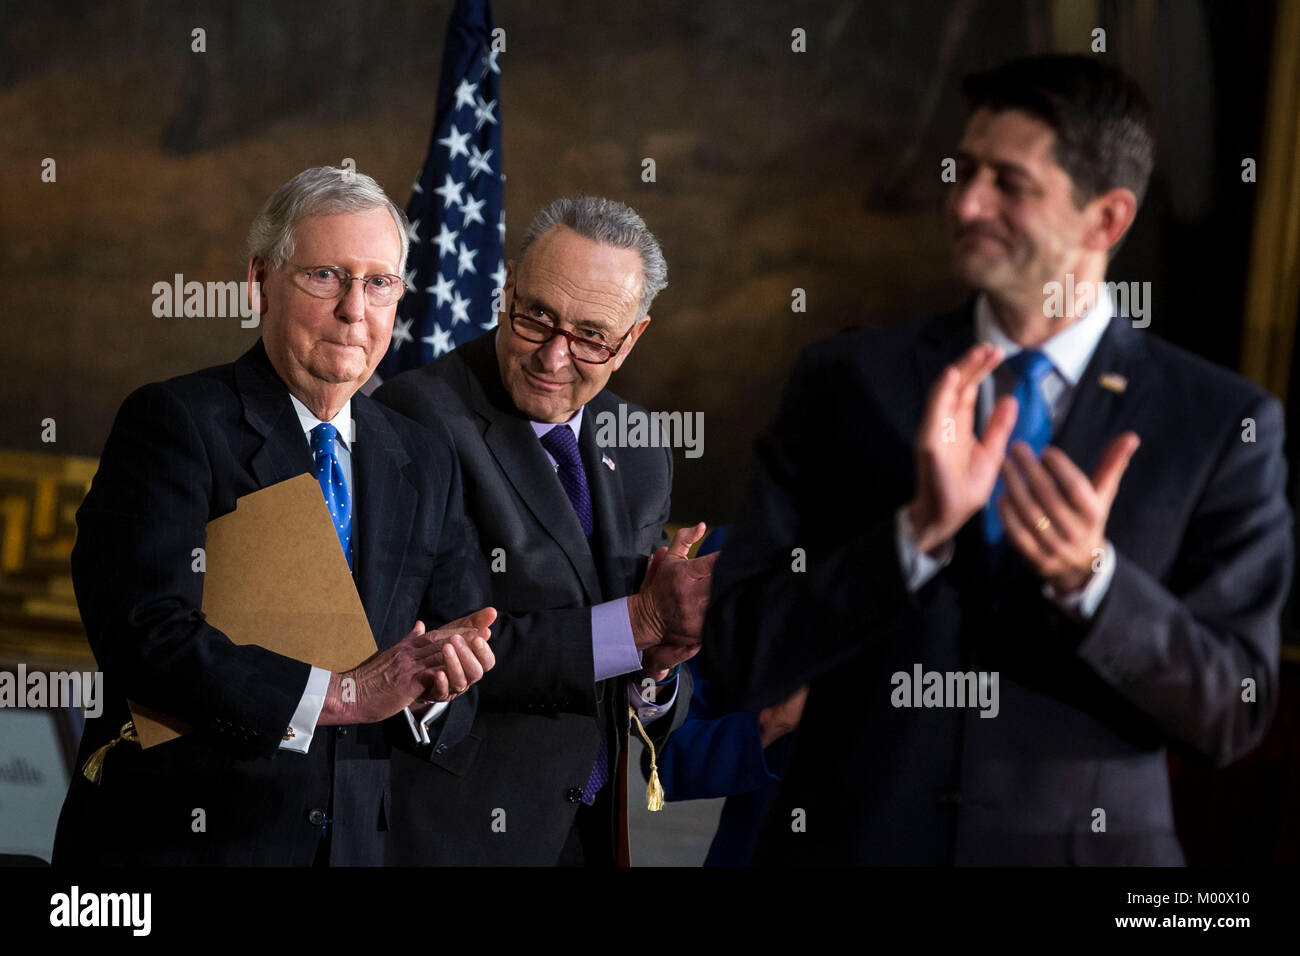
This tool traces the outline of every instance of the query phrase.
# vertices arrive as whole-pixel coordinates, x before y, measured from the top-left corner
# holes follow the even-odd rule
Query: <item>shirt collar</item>
[[[576,440],[580,437],[580,426],[585,406],[581,406],[569,421],[562,424],[567,424],[571,429]],[[539,440],[545,434],[555,428],[557,423],[539,422],[530,420],[530,424]]]
[[[353,441],[353,423],[351,415],[351,400],[349,399],[329,423],[334,426],[345,447],[350,448]],[[304,432],[310,440],[310,434],[313,428],[323,423],[298,398],[291,393],[290,397]]]
[[[1056,372],[1072,387],[1077,384],[1102,337],[1113,314],[1113,305],[1107,286],[1100,282],[1096,303],[1087,313],[1048,340],[1040,347],[1050,360]],[[1023,349],[1007,336],[997,323],[987,295],[980,293],[975,304],[975,325],[976,341],[1002,347],[1006,359]]]

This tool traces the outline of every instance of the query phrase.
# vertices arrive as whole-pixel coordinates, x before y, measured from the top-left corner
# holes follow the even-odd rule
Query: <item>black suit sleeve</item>
[[[310,666],[253,645],[238,646],[206,622],[202,613],[203,574],[195,569],[195,549],[204,548],[214,486],[209,453],[188,407],[163,383],[143,387],[128,397],[117,416],[90,491],[77,514],[78,536],[72,555],[73,580],[82,619],[98,665],[129,698],[174,716],[211,735],[213,744],[241,756],[273,756],[306,687]]]
[[[837,503],[818,491],[815,471],[837,465],[835,411],[844,407],[847,398],[836,394],[836,377],[804,353],[798,360],[785,387],[776,417],[757,441],[754,469],[745,499],[716,565],[702,651],[706,672],[718,682],[723,709],[759,711],[861,652],[863,641],[883,633],[911,604],[898,561],[892,512],[845,529],[835,511]]]
[[[597,712],[592,647],[591,608],[572,609],[555,609],[519,615],[503,615],[494,631],[493,643],[498,665],[482,683],[481,699],[484,709],[543,713],[564,712],[591,715]]]
[[[1290,510],[1287,504],[1282,412],[1278,401],[1267,397],[1238,417],[1254,419],[1256,441],[1244,441],[1235,421],[1219,454],[1219,461],[1188,525],[1168,587],[1119,553],[1108,592],[1078,648],[1079,655],[1116,691],[1154,720],[1163,732],[1204,760],[1222,766],[1243,755],[1262,739],[1278,697],[1279,617],[1291,578],[1293,557]],[[1245,679],[1255,682],[1255,701],[1243,700]]]
[[[491,646],[496,664],[476,686],[476,705],[488,709],[518,711],[595,713],[590,608],[558,609],[515,615],[497,606],[498,617],[492,628]],[[493,603],[490,561],[482,552],[475,526],[468,516],[463,496],[460,464],[447,433],[450,466],[455,473],[436,565],[424,602],[426,626],[435,627]],[[459,698],[448,712],[467,709]],[[459,722],[468,730],[472,720]]]

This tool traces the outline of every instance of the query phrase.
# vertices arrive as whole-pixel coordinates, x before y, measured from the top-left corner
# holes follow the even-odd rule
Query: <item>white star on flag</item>
[[[437,140],[438,144],[446,146],[449,150],[449,161],[453,161],[459,155],[471,156],[466,144],[470,136],[470,132],[460,133],[453,122],[447,137]]]
[[[455,91],[456,101],[455,107],[458,109],[465,106],[474,107],[474,96],[477,90],[477,84],[468,82],[468,79],[462,79],[460,83]]]
[[[481,210],[485,203],[485,200],[477,200],[472,197],[468,197],[460,208],[463,218],[462,226],[467,226],[475,222],[485,225],[485,221],[481,214]]]
[[[479,61],[484,65],[479,77],[485,77],[489,71],[493,73],[500,74],[500,69],[497,60],[499,51],[495,50],[491,50],[484,55]]]
[[[444,209],[449,208],[453,205],[464,201],[461,192],[465,183],[456,183],[450,173],[445,175],[445,181],[443,186],[435,189],[435,193],[443,197],[444,201]]]
[[[410,223],[408,233],[409,240],[413,244],[417,244],[421,241],[418,235],[418,230],[421,220],[417,218],[414,222]]]
[[[472,180],[477,177],[480,173],[491,174],[492,170],[488,164],[488,160],[491,156],[494,150],[488,149],[485,153],[481,153],[477,145],[472,145],[469,157],[468,164],[470,172],[470,179]]]
[[[433,294],[436,298],[436,303],[439,307],[451,301],[452,297],[453,282],[439,273],[435,285],[426,288],[424,292]]]
[[[478,251],[468,249],[464,242],[459,243],[458,262],[458,276],[467,271],[471,273],[477,273],[473,260]]]
[[[415,341],[410,330],[414,320],[412,319],[402,319],[398,318],[395,322],[392,334],[391,348],[395,350],[405,343]]]
[[[439,250],[439,258],[446,255],[455,255],[455,241],[459,235],[459,230],[449,230],[446,223],[444,222],[440,224],[440,231],[438,236],[434,240],[438,246]]]
[[[489,275],[494,281],[496,289],[503,289],[506,281],[506,270],[503,261],[499,260],[498,269]]]
[[[468,308],[471,303],[470,299],[461,297],[459,292],[457,291],[451,304],[452,324],[453,328],[458,322],[469,322]]]
[[[496,100],[487,103],[481,96],[475,96],[476,104],[474,110],[476,121],[476,130],[481,129],[485,122],[496,125],[497,121],[492,114],[492,110],[496,107]]]
[[[421,339],[423,343],[431,345],[433,349],[433,353],[435,358],[453,349],[450,331],[444,331],[440,325],[434,322],[432,334]]]
[[[499,216],[498,230],[501,242],[504,244],[506,230],[505,215],[504,209],[502,209]]]

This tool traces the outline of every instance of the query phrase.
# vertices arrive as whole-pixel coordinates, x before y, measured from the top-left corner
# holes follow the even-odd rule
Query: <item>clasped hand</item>
[[[1063,593],[1084,587],[1106,545],[1105,526],[1123,474],[1141,442],[1134,432],[1124,432],[1110,442],[1090,479],[1058,448],[1048,446],[1037,459],[1028,445],[1018,441],[1007,455],[1007,444],[1016,420],[1017,404],[1013,397],[1004,397],[995,404],[982,440],[973,433],[979,383],[1003,361],[1002,349],[989,345],[976,345],[945,370],[932,388],[915,445],[917,492],[907,508],[920,550],[930,553],[944,546],[970,518],[987,505],[1000,473],[1006,491],[997,504],[1008,541],[1041,578]]]
[[[497,615],[494,608],[486,607],[429,632],[420,620],[401,641],[347,672],[332,674],[325,704],[318,723],[326,725],[377,722],[401,712],[404,708],[454,700],[494,666],[495,660],[489,645],[490,627]]]
[[[656,680],[663,680],[673,667],[688,660],[698,652],[717,553],[692,559],[688,557],[690,549],[705,533],[705,525],[701,524],[679,529],[668,546],[660,547],[652,556],[640,591],[628,597],[628,608],[637,647],[642,653],[643,672]]]

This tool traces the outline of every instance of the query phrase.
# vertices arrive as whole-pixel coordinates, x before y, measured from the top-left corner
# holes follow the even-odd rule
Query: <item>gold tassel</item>
[[[635,708],[629,706],[629,714],[649,751],[651,768],[647,788],[647,806],[650,811],[661,811],[664,806],[664,792],[658,776],[655,748],[637,715]]]
[[[122,727],[118,736],[96,750],[87,760],[82,770],[83,776],[91,782],[99,785],[103,775],[103,764],[108,751],[122,741],[134,743],[140,742],[132,721],[127,721]]]

